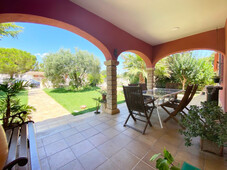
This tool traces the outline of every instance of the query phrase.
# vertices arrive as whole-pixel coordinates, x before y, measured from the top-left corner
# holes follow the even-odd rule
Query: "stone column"
[[[120,112],[118,108],[117,107],[117,78],[116,67],[119,63],[118,61],[114,60],[107,60],[109,61],[105,61],[106,68],[107,72],[106,71],[107,77],[107,107],[105,111],[110,114],[116,114]]]
[[[154,72],[155,68],[147,68],[147,89],[153,89],[155,86]]]

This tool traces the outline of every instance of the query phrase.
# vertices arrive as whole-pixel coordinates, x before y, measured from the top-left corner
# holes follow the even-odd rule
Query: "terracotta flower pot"
[[[102,94],[102,100],[105,101],[106,101],[106,95],[104,94]]]
[[[0,169],[4,169],[3,168],[5,164],[6,158],[7,160],[8,152],[8,147],[6,137],[5,132],[1,125],[0,126]]]
[[[218,146],[218,144],[213,142],[209,140],[203,139],[201,139],[201,149],[202,151],[206,151],[209,152],[214,153],[220,156],[223,156],[223,146],[221,147]]]

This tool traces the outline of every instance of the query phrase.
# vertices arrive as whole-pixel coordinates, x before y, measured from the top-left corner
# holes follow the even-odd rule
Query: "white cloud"
[[[48,55],[50,53],[43,53],[41,54],[39,53],[34,54],[38,57],[41,57],[42,58]]]

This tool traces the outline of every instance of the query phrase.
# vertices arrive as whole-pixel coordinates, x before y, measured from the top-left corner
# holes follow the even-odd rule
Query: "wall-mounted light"
[[[116,50],[115,48],[113,54],[116,59],[118,56],[117,48]]]

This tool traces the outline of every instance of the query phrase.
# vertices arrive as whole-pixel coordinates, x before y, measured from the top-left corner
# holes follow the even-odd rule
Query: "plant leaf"
[[[150,159],[150,161],[154,161],[157,157],[161,155],[161,153],[160,153],[153,155]]]
[[[164,148],[163,154],[164,152],[164,159],[165,157],[170,165],[174,160],[174,159],[170,153]]]

